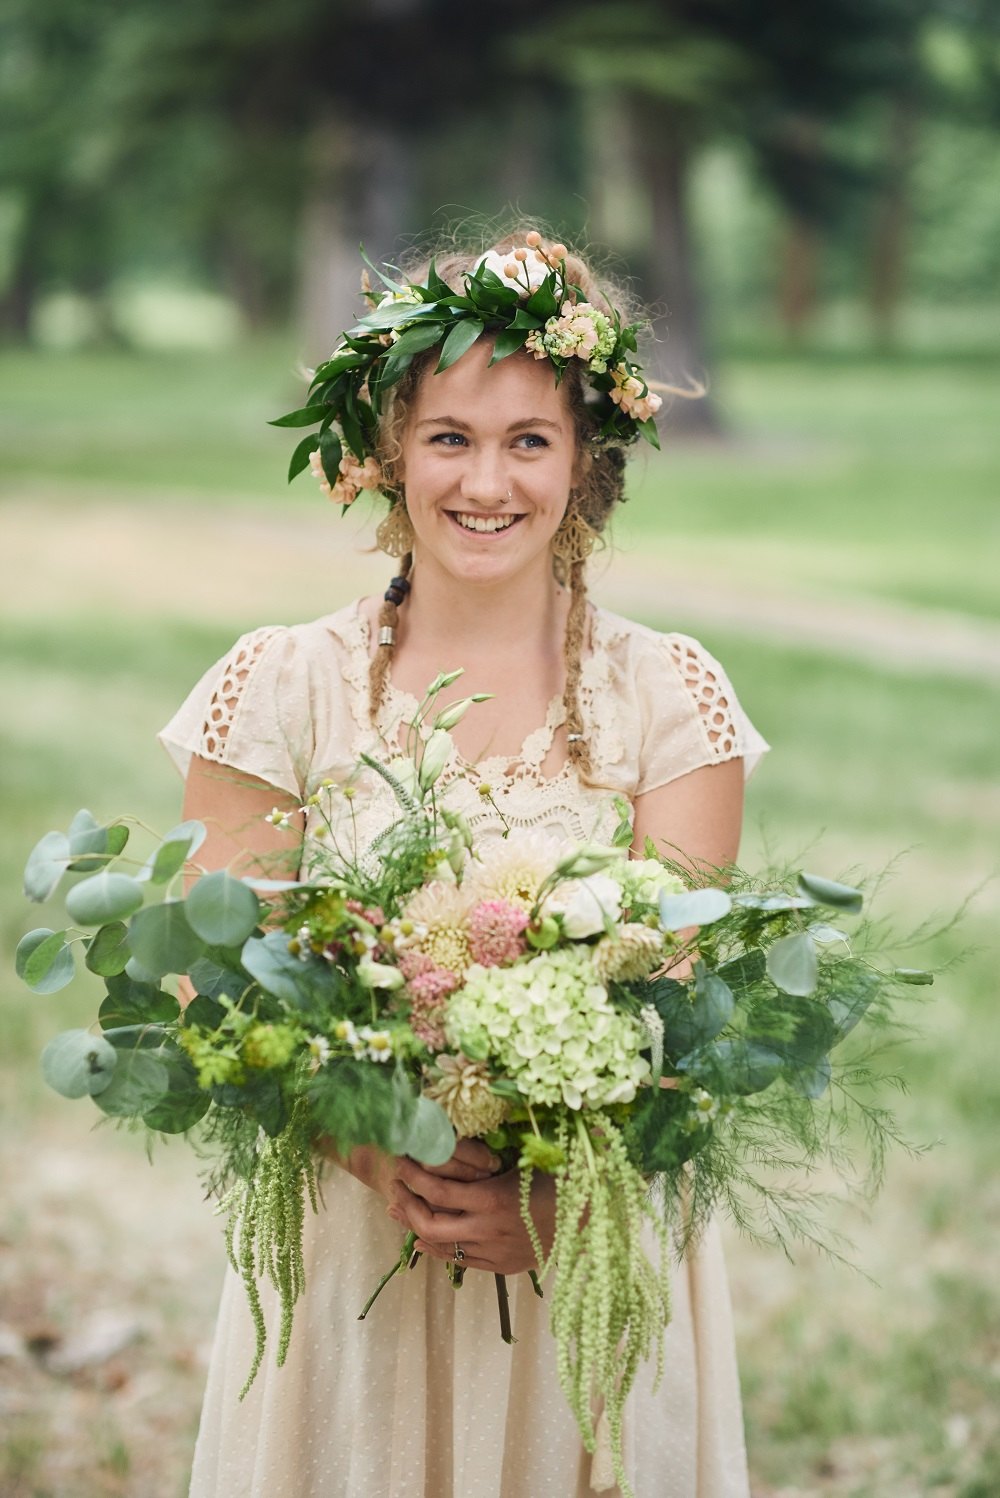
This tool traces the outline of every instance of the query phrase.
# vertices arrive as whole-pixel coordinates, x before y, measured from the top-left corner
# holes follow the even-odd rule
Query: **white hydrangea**
[[[474,966],[467,971],[463,988],[448,998],[445,1026],[450,1042],[466,1055],[489,1061],[514,1081],[528,1102],[541,1106],[563,1104],[571,1109],[594,1108],[633,1101],[638,1087],[650,1079],[650,1066],[639,1050],[646,1041],[643,1029],[613,1005],[586,954],[572,949],[555,949],[508,968]]]
[[[608,922],[617,922],[621,914],[621,885],[608,873],[597,873],[581,879],[566,881],[558,885],[545,903],[545,913],[561,915],[565,934],[572,940],[582,940],[604,932]]]

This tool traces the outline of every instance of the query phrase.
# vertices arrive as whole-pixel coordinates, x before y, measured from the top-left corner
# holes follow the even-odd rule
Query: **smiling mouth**
[[[494,534],[511,529],[519,521],[524,518],[522,514],[498,516],[498,515],[485,516],[462,512],[447,511],[449,517],[464,530],[480,534]]]

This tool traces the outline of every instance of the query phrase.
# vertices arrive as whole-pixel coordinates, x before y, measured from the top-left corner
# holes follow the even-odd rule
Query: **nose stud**
[[[506,496],[500,500],[500,505],[505,505],[511,502],[512,498],[512,489],[508,488],[506,492]]]

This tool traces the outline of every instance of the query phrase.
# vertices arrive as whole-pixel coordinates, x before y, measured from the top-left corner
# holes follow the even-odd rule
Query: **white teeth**
[[[463,513],[457,513],[455,517],[460,525],[467,529],[482,532],[490,533],[509,528],[517,517],[513,516],[505,517],[489,517],[475,516]]]

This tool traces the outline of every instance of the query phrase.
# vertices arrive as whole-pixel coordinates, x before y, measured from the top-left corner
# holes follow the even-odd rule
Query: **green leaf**
[[[529,311],[524,307],[519,307],[508,325],[512,329],[524,329],[528,331],[536,331],[543,326],[543,320]]]
[[[196,1026],[210,1030],[218,1029],[227,1013],[226,1009],[210,995],[200,992],[186,1007],[183,1012],[183,1025],[188,1026]]]
[[[204,957],[193,963],[189,972],[190,979],[198,994],[212,1000],[224,995],[237,999],[247,987],[248,981],[245,974],[227,967],[209,957]],[[184,1012],[189,1015],[191,1006]]]
[[[459,360],[483,333],[485,324],[477,319],[466,318],[459,321],[451,328],[444,340],[439,361],[434,373],[441,373]]]
[[[167,1045],[158,1053],[168,1070],[168,1090],[161,1100],[145,1113],[144,1122],[148,1128],[167,1134],[180,1134],[193,1127],[207,1112],[211,1104],[211,1097],[208,1091],[199,1087],[195,1069],[185,1054],[172,1045]]]
[[[169,1069],[155,1053],[144,1049],[119,1050],[117,1062],[109,1084],[95,1097],[98,1107],[109,1116],[118,1117],[142,1116],[162,1100],[169,1088]]]
[[[764,953],[757,948],[742,954],[719,967],[718,974],[727,984],[738,1001],[764,977],[766,969]]]
[[[790,1086],[804,1096],[814,1100],[822,1096],[829,1086],[832,1073],[832,1068],[829,1056],[824,1056],[812,1066],[808,1066],[786,1069],[786,1076]]]
[[[324,403],[302,407],[282,417],[270,420],[268,424],[283,428],[310,426],[320,422],[328,409]]]
[[[882,981],[881,974],[853,958],[830,965],[826,971],[830,987],[825,995],[825,1002],[836,1032],[833,1044],[839,1043],[861,1020],[879,993]]]
[[[18,944],[15,956],[15,969],[17,974],[34,992],[45,994],[58,991],[71,982],[76,972],[72,950],[66,943],[65,932],[55,932],[47,928],[39,928],[26,934]]]
[[[763,892],[746,891],[732,896],[732,904],[737,907],[775,912],[811,908],[815,902],[806,897],[792,895],[781,890],[777,891]]]
[[[282,932],[271,932],[262,938],[252,937],[244,944],[241,960],[247,971],[266,992],[299,1009],[309,1008],[314,1004],[328,1002],[337,987],[337,981],[329,965],[317,959],[304,960],[288,951],[289,936]]]
[[[76,813],[70,824],[68,831],[70,850],[73,860],[68,867],[74,872],[86,872],[102,865],[107,848],[107,829],[99,825],[91,813],[85,809]]]
[[[254,893],[246,884],[222,870],[200,877],[190,889],[186,901],[186,916],[191,929],[207,943],[217,946],[239,946],[251,935],[259,920],[260,904]]]
[[[440,1105],[431,1099],[420,1095],[408,1125],[398,1143],[397,1153],[407,1155],[423,1164],[433,1166],[445,1164],[453,1156],[456,1140],[454,1128]]]
[[[659,902],[660,908],[661,926],[668,931],[675,931],[687,928],[708,925],[728,914],[732,907],[732,899],[725,891],[714,888],[703,888],[676,895],[661,893]]]
[[[180,1007],[176,998],[160,989],[157,984],[136,981],[123,972],[112,976],[106,980],[107,996],[101,1004],[98,1017],[102,1029],[107,1030],[134,1025],[163,1024],[171,1023],[179,1017]]]
[[[785,1058],[769,1047],[741,1038],[714,1041],[678,1062],[678,1069],[686,1072],[713,1093],[748,1095],[766,1090],[782,1072]]]
[[[343,445],[339,437],[331,429],[326,429],[321,433],[319,447],[324,474],[331,486],[335,485],[340,477],[339,466],[343,456]]]
[[[644,996],[653,1003],[664,1022],[664,1046],[668,1054],[675,1057],[684,1055],[717,1036],[732,1017],[735,1003],[731,990],[719,975],[708,970],[702,961],[695,966],[696,980],[693,986],[683,985],[664,978],[655,981]]]
[[[301,472],[309,467],[309,462],[312,452],[316,450],[317,443],[315,434],[311,434],[299,442],[294,449],[289,465],[287,478],[289,483]]]
[[[122,921],[115,921],[102,926],[91,939],[86,950],[85,965],[89,970],[103,977],[111,977],[122,974],[131,954],[128,944],[128,929]]]
[[[523,347],[528,334],[527,330],[507,328],[499,331],[495,338],[493,352],[489,362],[491,367],[502,360],[516,352]]]
[[[158,979],[168,973],[186,973],[194,960],[203,954],[203,943],[187,921],[184,901],[167,901],[160,905],[145,908],[133,916],[129,930],[129,939],[134,958],[145,974]]]
[[[188,858],[192,839],[184,838],[172,838],[164,841],[156,851],[149,867],[149,881],[156,885],[168,883],[183,867]]]
[[[75,885],[68,893],[66,899],[67,914],[78,924],[86,926],[99,925],[129,916],[143,904],[143,887],[129,875],[111,872],[105,869]]]
[[[654,419],[651,417],[637,423],[637,429],[640,435],[652,446],[657,450],[661,450],[658,430]]]
[[[773,944],[767,952],[766,963],[767,974],[776,987],[789,994],[802,997],[810,995],[815,991],[818,980],[818,960],[815,945],[808,932],[797,932],[781,938]]]
[[[559,301],[554,291],[554,276],[548,276],[529,297],[525,304],[525,310],[539,319],[543,323],[559,311]]]
[[[289,1121],[289,1111],[280,1082],[274,1076],[266,1076],[255,1080],[252,1086],[243,1088],[247,1110],[269,1137],[274,1138],[283,1131]]]
[[[831,908],[841,909],[854,913],[859,912],[863,904],[863,893],[856,888],[822,878],[822,877],[803,872],[798,875],[798,885],[801,892],[815,902]]]
[[[68,837],[61,832],[53,831],[44,835],[30,852],[24,871],[24,894],[32,901],[43,902],[51,896],[70,862],[70,846]]]
[[[75,1029],[58,1034],[44,1049],[41,1060],[43,1076],[50,1087],[67,1098],[76,1098],[88,1095],[95,1096],[110,1084],[117,1061],[117,1053],[107,1040],[82,1029]]]
[[[421,304],[397,302],[375,310],[365,315],[351,332],[352,336],[362,336],[375,332],[390,330],[405,323],[410,324],[427,320],[440,324],[441,314],[439,304],[434,302]]]

